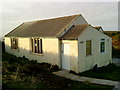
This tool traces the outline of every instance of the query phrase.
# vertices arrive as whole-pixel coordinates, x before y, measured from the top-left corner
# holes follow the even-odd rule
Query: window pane
[[[16,38],[11,38],[11,49],[18,49],[18,39]]]
[[[36,39],[36,51],[38,54],[38,39]]]
[[[89,41],[86,41],[86,55],[91,55],[91,40],[87,40]]]
[[[101,42],[100,49],[101,54],[103,52],[105,52],[105,42]]]
[[[31,46],[32,44],[32,52],[37,53],[43,54],[42,53],[42,39],[36,38],[38,39],[31,39],[31,44],[32,42]],[[33,43],[33,41],[34,41],[34,42]]]
[[[37,42],[38,46],[38,53],[40,53],[39,47],[40,49],[39,45],[39,41],[40,42],[38,38]]]
[[[34,44],[33,39],[31,39],[31,41],[32,53],[34,50],[33,51],[33,46]]]
[[[91,55],[91,48],[89,47],[90,48],[86,48],[86,55]]]
[[[15,42],[15,49],[18,49],[18,39],[16,37]]]
[[[39,44],[39,49],[41,55],[42,53],[42,39],[40,39]]]
[[[40,53],[42,54],[43,53],[42,46],[42,39],[40,39]]]
[[[86,46],[89,47],[91,46],[91,40],[87,40],[89,41],[86,41]]]

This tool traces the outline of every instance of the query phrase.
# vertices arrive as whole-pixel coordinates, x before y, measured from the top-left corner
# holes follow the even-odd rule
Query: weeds
[[[66,89],[70,90],[72,89],[76,90],[77,89],[81,89],[85,90],[87,88],[95,88],[97,90],[99,88],[107,88],[108,90],[112,90],[113,87],[98,85],[87,83],[88,82],[83,83],[74,81],[60,77],[57,76],[52,74],[53,70],[54,71],[60,70],[59,69],[57,65],[53,65],[46,63],[38,63],[37,61],[31,60],[31,61],[24,57],[23,58],[19,57],[17,57],[13,55],[7,53],[3,53],[3,62],[2,60],[3,65],[2,76],[3,90],[5,89],[6,90],[12,89],[16,90],[21,89],[34,89],[38,90],[49,89],[59,89],[63,90]]]

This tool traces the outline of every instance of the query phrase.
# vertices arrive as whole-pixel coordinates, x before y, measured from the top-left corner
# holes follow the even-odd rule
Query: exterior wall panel
[[[18,38],[18,45],[19,51],[12,50],[11,48],[11,44],[10,39],[9,37],[5,37],[5,46],[6,44],[5,48],[7,52],[17,56],[17,57],[21,57],[25,56],[27,58],[31,60],[37,60],[39,62],[45,62],[50,63],[54,65],[58,65],[60,68],[60,58],[59,47],[60,49],[59,45],[59,41],[56,37],[56,39],[49,39],[45,38],[41,39],[43,40],[43,55],[35,54],[31,52],[32,48],[31,46],[31,42],[30,38]]]
[[[112,48],[110,47],[112,47],[111,44],[111,38],[104,34],[96,30],[90,26],[89,25],[86,29],[86,30],[83,31],[79,37],[78,42],[78,48],[79,48],[78,50],[79,54],[78,52],[79,61],[78,59],[79,65],[79,72],[82,72],[87,70],[92,69],[95,64],[98,64],[99,67],[107,65],[111,62],[112,62],[111,55]],[[92,40],[92,55],[86,56],[86,51],[85,53],[86,49],[86,40]],[[100,45],[101,39],[105,38],[103,39],[105,39],[105,49],[106,49],[105,53],[100,53]],[[81,43],[82,42],[84,43]]]

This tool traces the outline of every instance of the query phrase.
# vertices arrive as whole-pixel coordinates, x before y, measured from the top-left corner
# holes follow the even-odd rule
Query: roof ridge
[[[82,14],[78,14],[76,15],[72,15],[77,17],[75,17],[64,27],[63,26],[63,30],[62,28],[61,30],[57,35],[59,38],[59,35],[63,32],[64,28],[65,30],[67,26],[71,24],[69,23],[72,23],[76,18]]]
[[[19,37],[17,36],[21,37],[24,36],[28,37],[26,36],[32,36],[30,37],[35,36],[47,36],[58,37],[58,33],[59,35],[67,25],[68,27],[68,23],[69,24],[78,17],[79,17],[80,14],[78,15],[79,14],[75,15],[61,17],[49,19],[43,20],[45,21],[41,20],[28,22],[25,22],[21,25],[12,30],[11,32],[4,36],[14,36]],[[50,30],[51,28],[51,32],[48,32],[48,30]],[[23,34],[20,33],[22,32]],[[37,31],[34,31],[35,30]]]
[[[75,14],[75,15],[63,16],[52,18],[44,19],[32,21],[24,22],[25,23],[29,23],[42,21],[52,20],[57,19],[68,17],[76,16],[80,16],[82,14]]]

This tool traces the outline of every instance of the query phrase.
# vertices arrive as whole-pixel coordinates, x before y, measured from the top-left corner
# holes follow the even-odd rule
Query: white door
[[[70,44],[62,44],[62,68],[65,69],[70,70]]]

